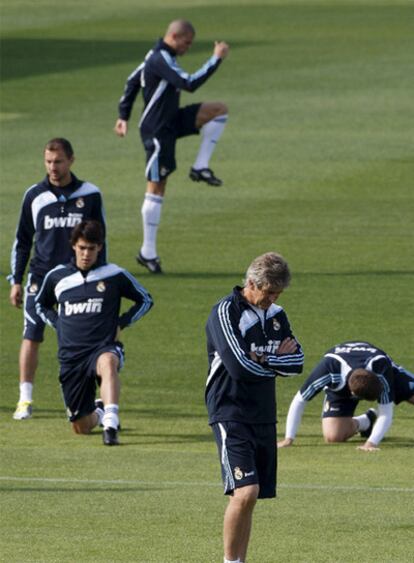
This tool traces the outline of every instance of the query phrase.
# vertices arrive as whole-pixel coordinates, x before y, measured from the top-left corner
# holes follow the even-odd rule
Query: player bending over
[[[406,400],[414,405],[414,376],[402,367],[395,364],[384,351],[366,342],[356,342],[352,341],[335,346],[326,352],[323,358],[311,373],[292,401],[287,416],[285,438],[278,443],[278,447],[288,447],[293,443],[307,403],[323,390],[325,395],[322,417],[322,430],[325,441],[329,443],[346,441],[357,433],[368,440],[357,448],[366,451],[375,451],[391,425],[393,416],[393,405]],[[353,416],[360,400],[378,401],[377,409],[370,408],[367,412],[359,416]]]

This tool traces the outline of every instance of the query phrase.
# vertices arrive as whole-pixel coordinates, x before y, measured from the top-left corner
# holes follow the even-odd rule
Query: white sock
[[[107,404],[104,408],[104,413],[102,421],[104,429],[112,428],[117,429],[119,424],[119,416],[118,418],[119,406],[116,404]]]
[[[356,416],[352,418],[357,422],[358,426],[358,431],[364,431],[368,429],[370,424],[370,420],[366,414],[361,414],[363,415]]]
[[[208,168],[210,159],[218,141],[223,131],[227,121],[228,114],[218,116],[205,124],[200,130],[202,138],[198,154],[194,164],[193,168],[197,170]]]
[[[141,211],[143,222],[143,243],[141,249],[142,256],[147,259],[152,259],[157,257],[156,242],[158,228],[160,220],[163,198],[162,196],[146,193]]]
[[[24,382],[19,384],[20,391],[19,402],[25,402],[29,401],[30,402],[32,401],[33,389],[33,384],[29,382]]]
[[[235,560],[229,560],[225,558],[224,559],[224,563],[242,563],[239,558]]]
[[[104,410],[98,407],[98,408],[95,409],[95,413],[97,414],[98,418],[98,426],[103,426],[103,424]]]

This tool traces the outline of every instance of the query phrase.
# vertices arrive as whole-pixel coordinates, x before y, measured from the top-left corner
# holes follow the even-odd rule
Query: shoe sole
[[[222,182],[210,182],[207,180],[202,178],[196,177],[192,177],[190,174],[189,178],[193,181],[197,182],[201,182],[205,183],[210,186],[216,187],[220,187],[222,184]]]
[[[161,266],[159,270],[152,270],[145,261],[144,261],[138,256],[136,256],[136,260],[138,264],[144,267],[152,274],[163,274],[163,272],[161,268]]]

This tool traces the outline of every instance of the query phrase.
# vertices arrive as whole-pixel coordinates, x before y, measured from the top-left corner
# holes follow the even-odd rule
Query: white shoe
[[[21,420],[30,419],[32,416],[32,401],[20,401],[22,402],[18,402],[16,409],[13,415],[13,419],[16,420]]]

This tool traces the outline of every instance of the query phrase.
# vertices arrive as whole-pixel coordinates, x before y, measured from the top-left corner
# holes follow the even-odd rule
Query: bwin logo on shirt
[[[64,304],[65,308],[65,316],[69,316],[74,315],[92,313],[102,313],[103,299],[101,298],[91,298],[87,300],[89,301],[78,303],[70,303],[66,300]]]
[[[45,214],[44,221],[44,229],[49,230],[55,228],[74,228],[77,224],[81,223],[83,216],[81,213],[69,213],[69,216],[51,217]]]
[[[262,345],[258,346],[254,343],[251,344],[251,351],[255,353],[257,356],[261,356],[265,353],[271,354],[275,354],[281,342],[280,340],[268,340],[267,345]]]

